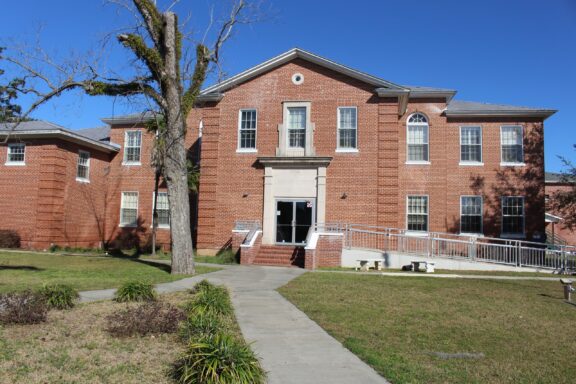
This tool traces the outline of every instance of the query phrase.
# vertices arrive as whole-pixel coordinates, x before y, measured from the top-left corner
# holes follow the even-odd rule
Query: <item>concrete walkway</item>
[[[239,326],[246,340],[253,343],[252,348],[259,357],[263,367],[268,373],[268,384],[337,384],[360,383],[365,384],[388,383],[370,367],[345,348],[302,312],[282,297],[276,290],[294,278],[304,274],[305,270],[293,268],[246,266],[229,266],[219,271],[173,282],[157,285],[157,290],[162,293],[180,291],[190,288],[199,281],[206,279],[214,283],[226,285],[231,291],[231,296]],[[115,290],[81,292],[81,301],[85,302],[112,298]]]

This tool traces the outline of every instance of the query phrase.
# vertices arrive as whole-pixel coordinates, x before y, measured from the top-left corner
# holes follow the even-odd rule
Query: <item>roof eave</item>
[[[533,110],[527,111],[523,110],[513,111],[489,110],[483,111],[468,111],[464,110],[458,111],[451,111],[448,109],[444,112],[447,117],[540,117],[545,119],[551,116],[557,112],[557,110]]]
[[[57,129],[58,130],[32,131],[0,131],[0,136],[6,136],[36,138],[45,138],[60,137],[68,141],[83,145],[89,147],[106,152],[118,152],[119,148],[109,144],[102,143],[92,139],[86,138],[69,131]]]

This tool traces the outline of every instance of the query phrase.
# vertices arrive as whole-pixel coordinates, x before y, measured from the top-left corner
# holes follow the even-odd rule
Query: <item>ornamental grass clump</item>
[[[191,340],[198,339],[205,336],[210,336],[215,334],[225,328],[225,321],[221,316],[211,313],[200,315],[191,315],[181,324],[179,334],[182,341],[186,343]]]
[[[213,384],[257,384],[264,383],[266,375],[254,353],[242,337],[237,328],[228,290],[224,287],[214,285],[205,280],[198,283],[190,292],[195,296],[184,306],[188,316],[180,328],[180,339],[186,343],[186,351],[173,366],[172,377],[176,382],[184,384],[192,383]]]
[[[48,307],[43,297],[39,293],[30,291],[16,292],[0,294],[0,324],[35,324],[45,322],[47,318]]]
[[[203,281],[196,286],[194,290],[195,292],[194,296],[186,306],[186,309],[189,315],[208,315],[229,316],[233,314],[233,310],[228,290],[222,286],[217,286],[213,285],[208,282]]]
[[[190,342],[184,355],[174,366],[173,376],[176,382],[184,384],[200,383],[207,384],[259,384],[265,382],[265,373],[251,349],[244,341],[225,333],[219,333],[212,336],[199,338],[199,340]]]
[[[45,284],[39,291],[39,293],[44,299],[48,308],[53,309],[61,309],[59,310],[69,309],[73,308],[79,298],[79,294],[75,289],[68,285],[58,284]]]
[[[147,282],[137,281],[130,281],[125,283],[117,290],[115,298],[116,302],[133,302],[152,301],[156,300],[156,293],[152,284]]]
[[[177,332],[179,323],[186,318],[185,313],[180,309],[170,304],[161,302],[149,301],[119,311],[108,316],[106,330],[112,335],[116,337],[144,336],[150,334],[160,334],[173,333]]]

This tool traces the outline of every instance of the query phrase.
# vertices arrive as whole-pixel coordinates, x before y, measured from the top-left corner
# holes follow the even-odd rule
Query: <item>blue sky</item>
[[[354,1],[318,0],[266,0],[264,8],[264,20],[255,24],[241,27],[225,48],[222,64],[224,71],[232,75],[296,46],[352,67],[400,84],[434,86],[458,89],[457,99],[559,109],[558,113],[545,122],[546,169],[551,171],[562,169],[557,154],[576,159],[572,145],[576,143],[576,123],[572,117],[576,112],[576,0],[499,0],[465,1],[459,0],[421,1],[359,0]],[[90,49],[97,50],[104,36],[111,31],[131,24],[132,16],[101,0],[59,0],[49,1],[27,0],[10,1],[4,5],[0,18],[0,45],[6,45],[13,41],[30,41],[40,36],[42,45],[50,52],[63,57],[72,51],[80,54]],[[34,117],[51,121],[73,129],[103,125],[98,118],[132,111],[136,106],[117,99],[100,97],[92,98],[73,92],[37,110]],[[226,1],[182,0],[175,8],[196,32],[194,37],[201,38],[205,29],[211,3],[219,4],[215,11],[216,17],[222,13]],[[129,68],[124,50],[113,42],[106,49],[106,64],[122,73]],[[158,0],[159,6],[165,6],[170,1]]]

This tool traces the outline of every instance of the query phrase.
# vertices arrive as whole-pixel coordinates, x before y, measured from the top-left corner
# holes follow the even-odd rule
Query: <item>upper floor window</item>
[[[132,227],[137,226],[138,216],[138,192],[122,192],[121,201],[120,226],[128,226]]]
[[[407,196],[407,229],[410,231],[428,231],[428,196]]]
[[[142,133],[141,131],[126,131],[125,135],[124,156],[124,164],[140,164],[141,155]]]
[[[77,172],[76,179],[80,181],[88,181],[89,179],[90,156],[90,153],[86,151],[80,150],[78,154],[77,168]]]
[[[257,119],[257,111],[254,109],[246,109],[240,110],[239,117],[239,125],[238,148],[239,151],[254,151],[256,148]]]
[[[420,113],[415,113],[408,118],[407,131],[407,163],[429,163],[429,127],[427,117]]]
[[[6,164],[9,165],[25,165],[25,143],[15,143],[13,144],[8,144]]]
[[[158,192],[158,196],[156,202],[157,224],[158,228],[170,228],[170,220],[169,205],[168,196],[167,192]]]
[[[460,221],[460,233],[481,234],[483,233],[482,226],[483,217],[482,200],[482,196],[461,196]]]
[[[338,150],[357,150],[357,107],[338,107]]]
[[[502,235],[524,235],[525,220],[524,201],[524,197],[514,196],[509,197],[502,197]]]
[[[306,129],[307,117],[307,107],[288,107],[288,131],[288,148],[305,148]]]
[[[501,160],[504,165],[509,164],[522,164],[524,160],[523,157],[523,130],[522,126],[501,126]]]
[[[461,154],[460,163],[482,163],[482,128],[479,126],[470,126],[468,127],[460,127],[460,136]]]

